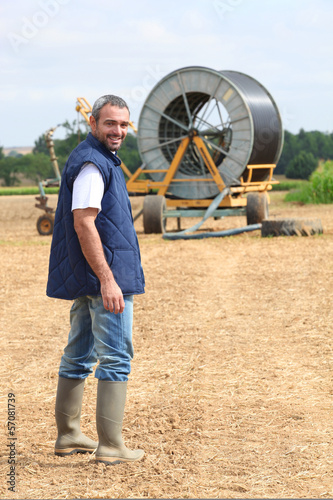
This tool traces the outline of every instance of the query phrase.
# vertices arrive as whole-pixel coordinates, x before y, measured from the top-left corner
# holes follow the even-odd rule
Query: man
[[[95,101],[90,119],[91,130],[86,139],[72,151],[64,168],[56,213],[50,257],[47,296],[74,301],[70,314],[71,327],[67,346],[61,359],[56,402],[56,418],[58,437],[55,446],[55,454],[63,456],[78,452],[92,452],[96,449],[96,461],[108,464],[140,460],[145,452],[141,450],[129,450],[123,443],[121,434],[128,378],[133,351],[132,341],[133,295],[144,293],[144,279],[137,237],[134,228],[130,203],[119,159],[116,154],[127,134],[129,123],[129,109],[124,100],[116,96],[106,95]],[[98,380],[96,418],[99,443],[94,442],[80,431],[80,416],[85,378],[91,373],[98,360],[95,376]]]

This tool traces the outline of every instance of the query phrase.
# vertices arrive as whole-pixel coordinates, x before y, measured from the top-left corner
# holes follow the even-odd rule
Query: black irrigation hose
[[[277,161],[280,153],[282,137],[282,126],[279,112],[272,97],[260,83],[248,75],[234,71],[220,71],[219,73],[224,76],[235,85],[237,91],[243,95],[244,100],[248,106],[253,122],[253,147],[248,164],[272,164]],[[194,148],[190,145],[179,168],[180,172],[189,175],[200,175],[201,171],[199,159]],[[183,124],[188,126],[188,117],[182,95],[172,101],[164,112]],[[159,124],[159,134],[161,143],[167,138],[175,138],[183,135],[184,131],[173,123],[162,117]],[[193,117],[200,111],[209,99],[209,95],[193,91],[186,94],[189,108]],[[171,163],[179,145],[178,141],[160,148],[167,159]],[[266,171],[256,171],[252,180],[258,181],[264,180],[268,176]],[[220,157],[217,165],[222,161]]]
[[[274,164],[278,159],[280,153],[282,138],[282,125],[279,113],[272,97],[269,93],[261,84],[251,77],[245,74],[234,71],[220,71],[221,74],[230,80],[243,95],[244,99],[250,110],[253,122],[254,130],[254,136],[252,152],[248,164]],[[259,181],[260,179],[254,179]]]

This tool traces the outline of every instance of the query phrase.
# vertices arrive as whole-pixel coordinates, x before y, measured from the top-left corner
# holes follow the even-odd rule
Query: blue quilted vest
[[[102,174],[105,187],[100,211],[95,221],[103,246],[106,259],[112,271],[116,281],[124,295],[140,294],[144,292],[144,279],[137,236],[134,228],[131,207],[123,173],[120,167],[121,160],[112,153],[89,132],[87,139],[78,145],[71,153],[62,174],[61,184],[55,218],[49,265],[49,273],[46,293],[50,297],[72,300],[81,296],[92,295],[100,295],[100,283],[83,255],[77,235],[74,229],[73,216],[71,209],[73,184],[84,163],[90,162],[96,165]]]

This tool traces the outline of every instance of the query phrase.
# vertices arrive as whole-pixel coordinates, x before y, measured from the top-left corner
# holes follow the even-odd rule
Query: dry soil
[[[262,238],[258,231],[232,237],[185,241],[164,241],[160,235],[144,235],[141,217],[136,222],[147,286],[145,295],[136,297],[134,332],[135,355],[130,380],[123,435],[127,446],[144,448],[145,456],[141,462],[110,467],[94,463],[93,457],[83,455],[61,458],[54,455],[56,432],[54,413],[58,366],[68,336],[70,303],[46,298],[45,291],[51,237],[38,236],[35,223],[41,212],[34,207],[34,196],[0,198],[0,266],[2,359],[1,366],[1,498],[49,499],[56,498],[333,498],[332,339],[333,261],[333,206],[301,206],[282,202],[283,193],[273,193],[270,208],[271,217],[320,217],[325,231],[322,236]],[[96,438],[95,421],[96,379],[92,377],[86,381],[81,427],[89,435]],[[15,393],[15,492],[8,490],[10,443],[8,428],[8,393]],[[245,226],[244,217],[229,217],[222,220],[208,220],[203,228],[208,231]],[[143,198],[132,198],[134,215],[140,208]],[[182,227],[192,225],[196,220],[185,220]],[[56,196],[50,196],[49,205],[56,205]]]

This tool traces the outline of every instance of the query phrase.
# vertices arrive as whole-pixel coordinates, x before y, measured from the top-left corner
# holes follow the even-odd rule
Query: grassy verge
[[[26,186],[24,187],[0,187],[0,196],[19,195],[39,195],[39,190],[38,186]],[[273,191],[288,191],[300,188],[306,181],[298,180],[290,180],[285,178],[285,176],[276,176],[276,179],[279,180],[279,184],[273,184],[272,187]],[[60,188],[54,187],[45,188],[45,194],[57,194]],[[158,190],[152,190],[153,192]]]
[[[291,180],[285,179],[279,181],[279,184],[272,184],[272,190],[275,191],[289,191],[297,189],[301,189],[303,185],[307,183],[307,181],[301,180]]]
[[[282,174],[277,174],[279,175],[273,175],[273,179],[279,182],[279,184],[272,184],[272,190],[275,191],[290,191],[294,190],[301,189],[304,184],[308,182],[308,181],[303,180],[299,179],[290,179],[286,177],[286,176]]]
[[[284,200],[290,202],[294,201],[301,202],[306,204],[310,203],[317,204],[333,204],[333,161],[327,161],[321,164],[318,170],[313,173],[308,181],[295,190],[289,191]]]
[[[280,175],[274,176],[280,183],[272,185],[272,191],[289,191],[284,199],[287,202],[318,203],[333,203],[333,161],[321,162],[318,169],[310,176],[309,181],[288,179],[284,176]],[[19,195],[39,195],[39,189],[36,185],[31,187],[0,187],[0,196]],[[59,188],[55,187],[45,188],[45,194],[58,194]]]
[[[28,186],[24,186],[26,187],[0,187],[0,196],[22,195],[39,195],[40,193],[39,188],[34,186],[30,187]],[[45,188],[45,193],[48,194],[56,194],[59,192],[59,188],[57,187],[50,188],[52,187],[48,188]]]

